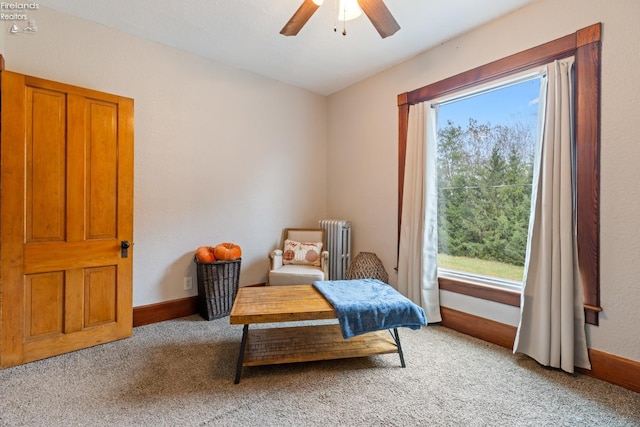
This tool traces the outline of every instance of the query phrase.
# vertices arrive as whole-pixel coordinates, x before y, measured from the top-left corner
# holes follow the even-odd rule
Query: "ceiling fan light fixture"
[[[355,19],[362,14],[362,10],[359,5],[357,0],[340,0],[339,5],[338,16],[338,20],[343,21],[347,21]]]
[[[384,3],[384,0],[339,0],[334,0],[334,31],[337,31],[337,20],[345,21],[356,18],[364,13],[383,39],[394,34],[401,28],[389,10]],[[323,0],[303,0],[300,6],[279,33],[286,36],[295,36],[323,3]],[[342,35],[346,35],[346,25],[343,25]]]

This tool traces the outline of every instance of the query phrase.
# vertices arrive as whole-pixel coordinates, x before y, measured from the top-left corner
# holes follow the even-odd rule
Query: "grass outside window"
[[[524,271],[524,267],[496,261],[492,261],[474,258],[446,255],[445,254],[438,254],[438,267],[443,269],[471,274],[515,282],[522,283]]]

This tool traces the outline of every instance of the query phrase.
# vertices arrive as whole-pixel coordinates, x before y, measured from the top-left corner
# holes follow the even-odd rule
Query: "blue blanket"
[[[313,285],[333,306],[337,314],[343,337],[348,338],[368,332],[399,327],[408,327],[412,329],[420,329],[421,325],[426,325],[426,318],[423,309],[409,300],[389,285],[374,279],[362,279],[358,280],[314,281]]]

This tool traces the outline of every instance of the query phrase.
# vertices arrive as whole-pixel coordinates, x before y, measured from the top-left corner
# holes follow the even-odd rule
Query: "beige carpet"
[[[233,381],[242,327],[228,325],[228,318],[207,322],[198,315],[136,328],[132,338],[0,371],[0,426],[419,426],[640,426],[640,394],[581,375],[574,375],[543,368],[528,358],[438,326],[431,326],[418,331],[400,329],[407,367],[400,369],[398,355],[383,355],[367,358],[262,367],[245,368],[240,384],[234,386]]]

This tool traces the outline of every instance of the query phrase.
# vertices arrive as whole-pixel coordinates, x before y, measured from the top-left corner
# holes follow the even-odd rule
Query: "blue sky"
[[[536,78],[503,88],[447,104],[441,105],[438,114],[438,120],[439,126],[446,126],[447,120],[451,120],[455,123],[464,127],[467,125],[469,117],[475,118],[480,124],[491,123],[492,125],[513,123],[522,119],[530,121],[535,130],[536,126],[540,79]]]

